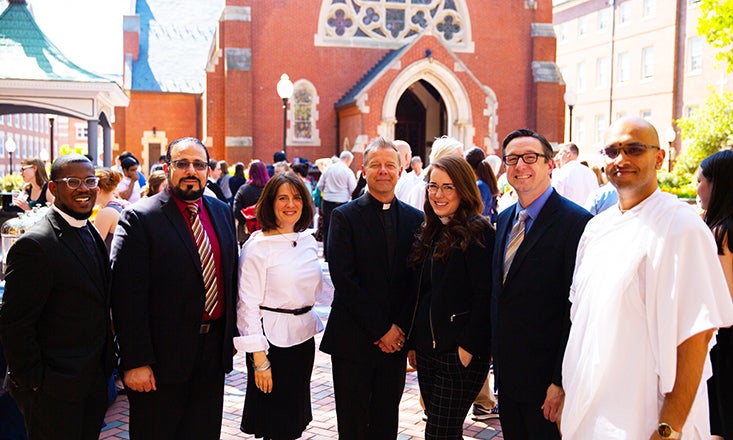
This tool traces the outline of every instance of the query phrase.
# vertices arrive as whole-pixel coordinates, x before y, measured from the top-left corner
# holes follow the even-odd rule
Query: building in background
[[[519,0],[487,3],[482,0],[349,0],[305,0],[297,2],[238,0],[201,1],[139,0],[124,21],[124,87],[130,97],[129,107],[116,109],[115,133],[117,146],[141,156],[145,170],[173,139],[191,134],[200,137],[211,149],[212,157],[233,162],[256,158],[270,161],[274,153],[285,148],[289,159],[302,156],[312,161],[347,149],[359,153],[369,138],[379,135],[408,140],[416,153],[426,159],[434,137],[446,134],[493,152],[505,134],[521,126],[536,129],[557,143],[563,139],[564,90],[556,64],[551,0]],[[285,109],[275,87],[283,74],[289,75],[294,89]]]
[[[554,0],[553,5],[553,20],[557,37],[557,62],[561,70],[572,106],[572,121],[567,107],[566,140],[572,139],[581,149],[581,158],[593,162],[600,161],[599,155],[604,129],[614,120],[621,116],[637,116],[649,120],[659,132],[662,146],[673,159],[684,146],[675,130],[674,120],[689,115],[702,105],[709,94],[733,90],[733,76],[726,73],[726,66],[714,61],[714,50],[696,30],[699,12],[699,0]],[[666,168],[672,162],[666,160]]]

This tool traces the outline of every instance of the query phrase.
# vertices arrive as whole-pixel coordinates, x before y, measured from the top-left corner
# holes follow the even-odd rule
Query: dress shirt
[[[518,220],[520,210],[526,210],[528,215],[525,221],[525,237],[529,232],[530,228],[554,190],[552,186],[549,186],[541,195],[526,207],[521,206],[520,202],[515,203],[515,211],[511,226],[507,230],[507,239],[505,245],[505,252],[509,242],[508,238],[511,232],[512,227]]]
[[[616,188],[609,182],[593,191],[591,193],[583,206],[587,210],[594,216],[617,204],[618,202],[618,194]]]
[[[552,185],[558,192],[562,196],[581,206],[583,205],[592,191],[598,188],[598,179],[594,172],[588,167],[575,160],[571,160],[563,165],[561,168],[553,171],[552,180]]]
[[[237,350],[249,353],[268,350],[270,344],[280,347],[290,347],[306,341],[323,330],[323,325],[314,310],[298,315],[259,309],[260,306],[292,310],[314,305],[320,295],[333,290],[332,286],[324,277],[318,257],[317,243],[313,235],[314,229],[301,232],[265,236],[262,231],[254,232],[243,247],[239,263],[239,297],[237,303],[237,325],[240,336],[234,338],[234,344]],[[292,247],[294,241],[298,246]]]
[[[321,191],[323,200],[336,203],[345,203],[351,200],[351,195],[356,186],[356,179],[354,173],[341,159],[327,167],[318,183],[318,187]]]
[[[54,204],[52,207],[56,212],[60,214],[65,221],[73,228],[82,228],[86,226],[88,222],[88,219],[79,220],[72,217],[66,213],[61,210]]]

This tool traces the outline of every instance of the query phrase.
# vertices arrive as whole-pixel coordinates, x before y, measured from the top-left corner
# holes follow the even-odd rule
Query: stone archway
[[[467,147],[472,146],[474,142],[475,128],[473,123],[470,98],[464,86],[451,69],[434,59],[422,59],[411,64],[401,71],[391,84],[385,95],[382,111],[382,118],[377,130],[379,134],[388,138],[394,138],[397,105],[404,92],[414,83],[420,80],[424,80],[430,83],[439,93],[445,105],[448,123],[446,134],[459,140]]]

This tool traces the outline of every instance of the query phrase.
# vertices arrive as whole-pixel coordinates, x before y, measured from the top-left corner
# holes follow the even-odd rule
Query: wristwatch
[[[668,424],[664,422],[660,422],[658,426],[658,430],[657,431],[660,437],[664,439],[681,439],[681,433],[675,430]]]

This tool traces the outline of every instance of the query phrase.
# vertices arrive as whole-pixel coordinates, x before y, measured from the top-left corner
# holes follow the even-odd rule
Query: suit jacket
[[[198,346],[200,326],[204,309],[205,293],[200,260],[190,229],[169,192],[165,190],[151,198],[138,201],[121,213],[112,246],[112,312],[114,325],[120,346],[121,366],[125,370],[150,364],[159,383],[180,383],[190,379]],[[231,371],[235,322],[237,255],[237,247],[231,211],[227,205],[211,197],[203,196],[203,202],[215,229],[221,252],[221,268],[223,279],[225,332],[222,362],[226,372]]]
[[[54,398],[66,401],[80,401],[88,394],[93,383],[99,380],[99,374],[111,375],[114,358],[110,320],[110,275],[106,247],[94,227],[89,228],[96,244],[98,256],[94,258],[88,251],[78,232],[66,222],[60,214],[52,209],[43,219],[18,239],[8,252],[5,293],[0,311],[0,333],[10,372],[9,385],[23,391],[37,387]]]
[[[397,240],[394,259],[391,270],[388,263],[387,246],[381,221],[370,200],[370,195],[365,195],[332,211],[329,232],[329,269],[335,289],[333,302],[326,329],[319,349],[329,354],[353,360],[366,360],[384,353],[373,343],[386,334],[394,322],[404,330],[410,324],[401,320],[408,298],[409,274],[406,263],[415,234],[423,219],[421,212],[395,199],[397,214]]]
[[[424,259],[412,270],[411,295],[408,311],[411,323],[408,328],[403,328],[408,337],[408,348],[414,348],[415,343],[413,334],[416,320],[430,320],[432,324],[432,335],[435,349],[440,352],[455,351],[460,346],[476,357],[484,357],[488,358],[491,338],[490,311],[491,277],[491,261],[495,238],[495,230],[487,223],[480,241],[483,246],[472,241],[465,252],[458,247],[453,247],[445,260],[432,260],[432,268]],[[428,270],[431,281],[429,317],[415,317],[422,288],[423,272]]]
[[[550,383],[562,385],[561,369],[563,356],[569,332],[569,291],[572,280],[578,243],[586,224],[592,216],[587,211],[561,196],[554,189],[516,253],[505,282],[502,284],[504,255],[507,238],[518,204],[502,212],[499,216],[497,224],[497,237],[493,255],[492,322],[493,331],[492,350],[495,371],[501,393],[507,393],[513,400],[521,402],[543,402]]]

